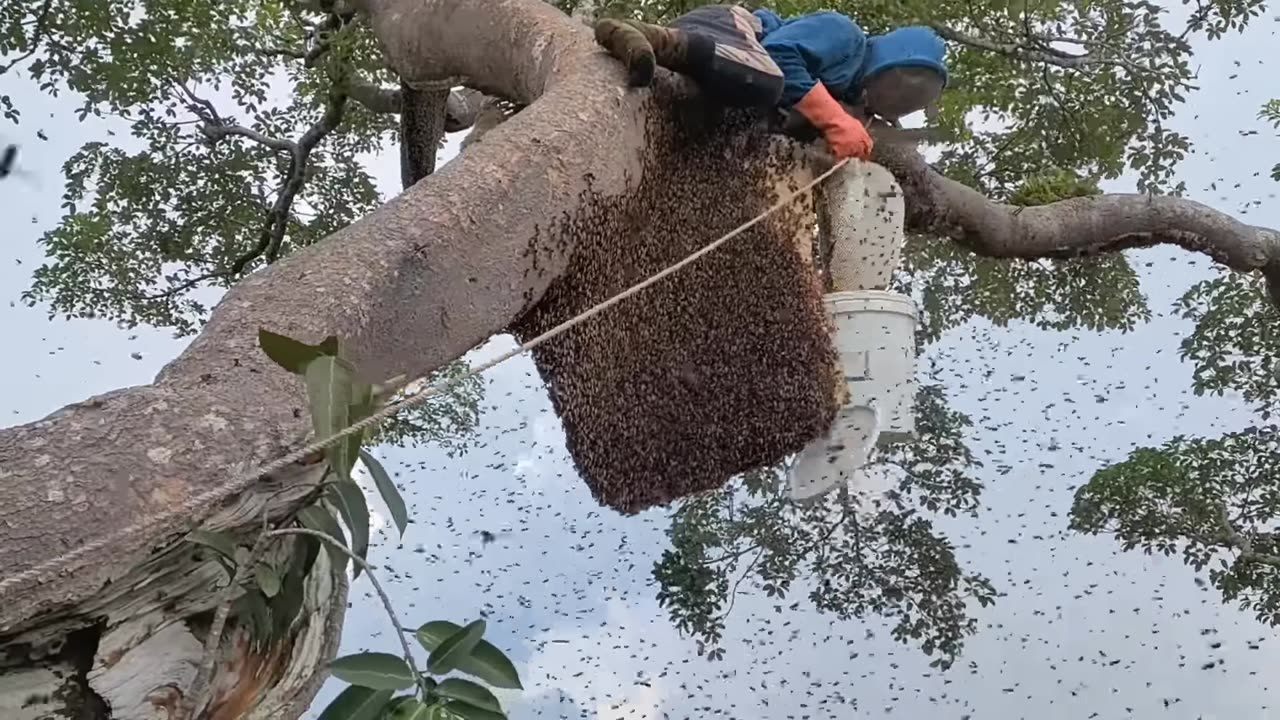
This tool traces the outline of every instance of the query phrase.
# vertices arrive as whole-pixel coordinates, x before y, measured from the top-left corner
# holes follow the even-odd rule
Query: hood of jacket
[[[937,72],[946,84],[948,75],[945,59],[945,44],[933,29],[925,26],[909,26],[896,29],[883,35],[873,36],[868,39],[868,51],[858,80],[863,83],[880,72],[894,68],[913,67],[927,67]]]

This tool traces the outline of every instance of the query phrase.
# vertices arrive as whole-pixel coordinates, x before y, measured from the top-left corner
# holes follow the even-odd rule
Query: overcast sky
[[[973,323],[930,349],[956,407],[976,419],[970,443],[983,463],[984,511],[979,518],[945,523],[965,564],[990,576],[1003,594],[994,607],[978,613],[983,627],[950,673],[931,672],[919,651],[892,642],[881,622],[841,622],[805,609],[780,613],[754,591],[738,600],[726,632],[726,660],[712,665],[696,657],[692,641],[680,638],[656,603],[649,570],[666,545],[662,511],[625,519],[597,506],[570,467],[558,422],[527,358],[517,358],[489,372],[478,448],[457,459],[431,449],[378,449],[389,468],[399,472],[415,520],[401,548],[384,539],[371,550],[408,622],[444,618],[463,623],[487,611],[491,638],[519,662],[527,689],[523,698],[510,698],[512,717],[665,718],[915,717],[942,718],[1272,718],[1280,714],[1274,669],[1280,656],[1273,632],[1198,586],[1180,561],[1117,553],[1114,542],[1066,534],[1071,493],[1097,469],[1125,457],[1138,444],[1156,444],[1180,434],[1214,436],[1252,422],[1233,398],[1195,398],[1189,393],[1191,367],[1177,360],[1178,343],[1190,326],[1165,313],[1182,290],[1214,272],[1203,259],[1163,249],[1135,253],[1156,319],[1132,333],[1057,333]],[[64,405],[116,387],[146,382],[185,345],[159,330],[122,331],[105,322],[53,320],[17,301],[43,257],[37,239],[59,220],[60,165],[83,141],[105,138],[108,123],[77,123],[74,98],[47,98],[25,81],[6,75],[3,89],[25,113],[21,126],[0,125],[0,140],[20,143],[29,177],[2,181],[0,208],[8,227],[0,247],[0,325],[11,348],[0,361],[0,409],[10,425],[35,420]],[[1280,144],[1268,130],[1248,137],[1238,131],[1262,128],[1255,114],[1276,83],[1260,61],[1273,53],[1279,19],[1273,11],[1242,38],[1207,46],[1198,53],[1203,87],[1174,123],[1194,139],[1196,152],[1181,167],[1192,197],[1261,225],[1280,226],[1274,184],[1264,171],[1280,159]],[[364,579],[354,585],[342,651],[399,649]],[[388,194],[398,186],[397,153],[370,159]],[[478,351],[481,357],[511,346],[504,336]],[[479,530],[498,533],[498,542],[482,547]],[[316,706],[321,708],[338,686],[331,682]],[[1109,189],[1130,192],[1129,181]],[[456,153],[457,136],[443,157]]]

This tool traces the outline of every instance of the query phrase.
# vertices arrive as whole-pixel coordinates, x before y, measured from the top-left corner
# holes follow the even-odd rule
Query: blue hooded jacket
[[[784,74],[784,88],[779,104],[786,108],[798,102],[821,80],[834,97],[856,102],[867,79],[882,71],[897,67],[928,67],[938,72],[946,83],[945,44],[931,28],[920,26],[903,27],[882,35],[869,37],[857,24],[845,15],[831,11],[823,11],[784,20],[769,9],[759,9],[753,13],[762,22],[761,44]]]

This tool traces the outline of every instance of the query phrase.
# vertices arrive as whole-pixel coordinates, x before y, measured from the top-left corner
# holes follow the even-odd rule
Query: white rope
[[[674,264],[537,336],[517,347],[471,369],[465,373],[425,388],[397,402],[389,404],[377,412],[326,438],[317,440],[274,461],[258,467],[211,488],[170,509],[85,544],[0,581],[0,599],[9,590],[39,579],[46,573],[86,555],[99,551],[107,546],[179,516],[193,516],[197,510],[231,495],[242,491],[261,479],[396,414],[402,410],[419,406],[468,378],[484,372],[557,336],[691,264],[752,227],[773,213],[790,203],[838,171],[849,162],[845,158],[795,191],[787,195],[758,215]]]

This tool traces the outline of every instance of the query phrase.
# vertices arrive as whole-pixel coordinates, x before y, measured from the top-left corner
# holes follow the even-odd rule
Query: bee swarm
[[[838,407],[839,373],[810,246],[816,210],[809,193],[689,266],[535,349],[533,355],[565,430],[571,457],[597,500],[627,515],[724,485],[733,475],[782,460],[828,430]],[[530,244],[533,255],[573,248],[568,269],[511,330],[523,342],[663,269],[761,213],[803,182],[794,145],[766,133],[754,115],[737,110],[713,115],[695,99],[681,99],[658,83],[650,101],[662,104],[650,117],[643,175],[626,197],[588,196],[583,210]]]

